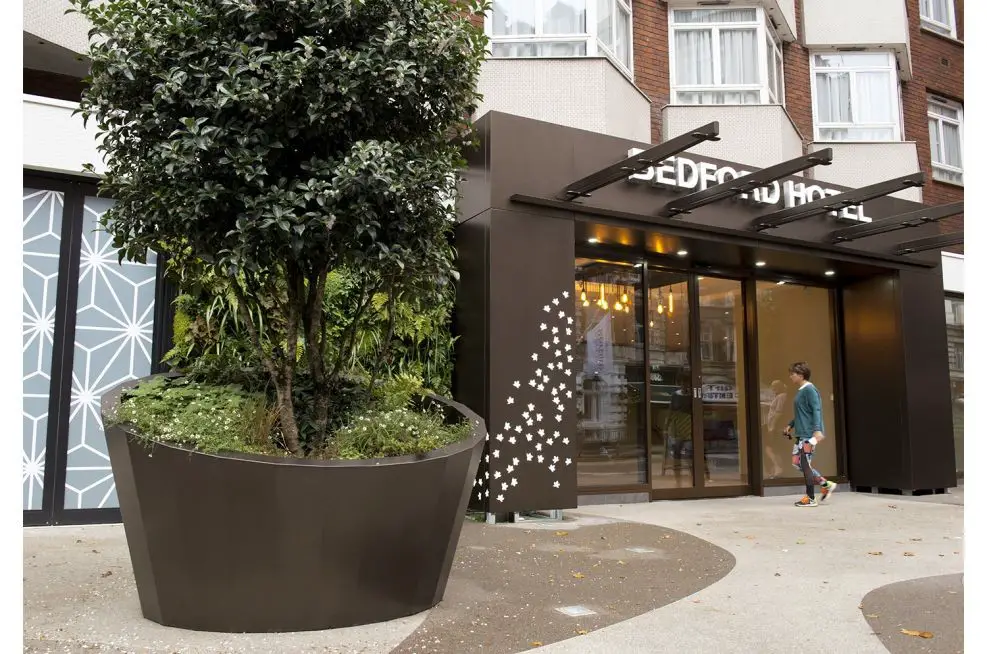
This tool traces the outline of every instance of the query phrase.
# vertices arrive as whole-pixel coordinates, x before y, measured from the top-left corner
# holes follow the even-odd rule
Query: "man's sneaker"
[[[821,493],[820,502],[825,502],[832,494],[836,492],[837,488],[837,484],[831,481],[827,481],[826,483],[822,485]]]
[[[794,503],[796,507],[814,507],[818,506],[817,502],[813,499],[812,499],[807,496],[805,496],[798,501]]]

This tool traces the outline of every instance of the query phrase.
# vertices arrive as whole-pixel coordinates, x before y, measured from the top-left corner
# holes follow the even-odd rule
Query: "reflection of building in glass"
[[[964,421],[963,407],[964,403],[964,299],[960,297],[948,296],[945,300],[947,341],[951,397],[952,401],[953,433],[956,457],[956,467],[958,474],[962,474],[964,469],[963,460],[964,453],[963,449]]]

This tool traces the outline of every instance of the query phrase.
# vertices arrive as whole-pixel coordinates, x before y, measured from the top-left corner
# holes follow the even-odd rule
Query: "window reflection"
[[[760,395],[760,425],[763,453],[762,466],[765,479],[791,479],[801,477],[791,462],[792,443],[781,432],[793,417],[793,404],[796,391],[788,378],[788,368],[794,362],[805,361],[811,369],[811,381],[818,389],[822,398],[824,424],[826,439],[818,445],[813,458],[813,466],[825,476],[837,476],[837,426],[835,420],[835,392],[833,362],[833,319],[830,302],[830,290],[794,284],[759,281],[757,285],[757,318],[758,364]]]
[[[575,359],[577,406],[578,413],[577,434],[580,445],[577,472],[578,485],[582,488],[598,486],[615,486],[646,483],[643,341],[643,299],[640,270],[633,266],[580,258],[575,261],[576,334],[578,338]]]
[[[964,298],[948,297],[945,300],[949,373],[952,405],[953,433],[957,474],[962,477],[964,468],[964,310]]]

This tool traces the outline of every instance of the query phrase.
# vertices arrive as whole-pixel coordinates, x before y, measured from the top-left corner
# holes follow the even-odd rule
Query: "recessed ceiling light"
[[[763,267],[766,266],[766,262],[764,261],[757,261],[756,263],[755,261],[755,266],[759,267]]]
[[[836,274],[835,271],[831,270],[828,270],[823,273],[827,276],[833,276]]]
[[[600,242],[601,241],[597,238],[589,238],[587,242],[592,244],[596,244]]]
[[[684,250],[679,250],[677,253],[678,256],[684,256],[688,255],[688,251],[683,249]]]

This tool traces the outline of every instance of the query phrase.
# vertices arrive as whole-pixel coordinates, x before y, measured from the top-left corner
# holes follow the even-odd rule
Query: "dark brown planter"
[[[232,454],[209,455],[159,443],[148,445],[137,440],[124,426],[108,426],[106,436],[143,616],[162,625],[195,630],[226,632],[283,632],[325,629],[372,623],[409,615],[434,607],[443,597],[485,438],[484,422],[465,406],[442,398],[429,398],[445,407],[448,416],[465,416],[474,426],[471,438],[424,455],[362,461],[312,461]],[[122,391],[140,383],[132,380],[102,396],[103,420],[115,410]]]

